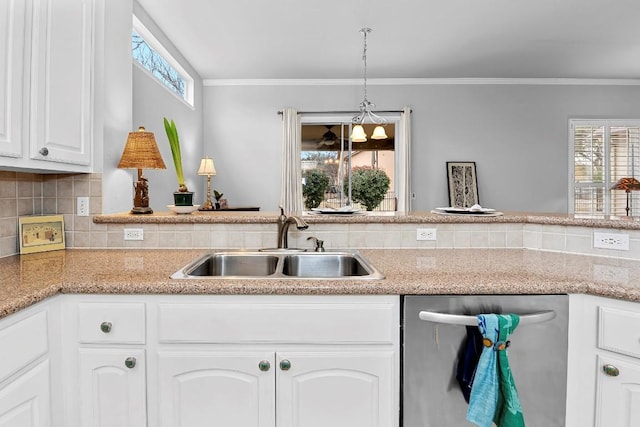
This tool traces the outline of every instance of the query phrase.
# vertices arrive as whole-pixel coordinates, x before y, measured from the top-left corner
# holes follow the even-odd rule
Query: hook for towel
[[[419,311],[419,318],[423,320],[437,323],[441,323],[457,325],[477,326],[478,323],[477,316],[442,313],[426,311]],[[523,315],[520,315],[520,325],[533,324],[552,320],[556,315],[555,311],[551,310]]]

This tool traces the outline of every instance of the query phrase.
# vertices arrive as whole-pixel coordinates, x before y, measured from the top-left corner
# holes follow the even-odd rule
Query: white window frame
[[[141,65],[136,59],[132,57],[133,63],[150,76],[164,88],[178,98],[186,102],[189,106],[194,107],[194,80],[191,76],[152,33],[135,15],[132,15],[132,29],[138,33],[149,46],[153,49],[172,67],[178,72],[185,82],[185,86],[184,97],[170,88],[163,82],[161,81],[148,70]]]
[[[612,127],[640,127],[640,119],[569,119],[568,140],[569,175],[568,208],[569,214],[575,214],[575,189],[577,186],[575,180],[575,161],[574,132],[575,126],[592,126],[596,127],[601,126],[604,128],[604,175],[602,184],[594,184],[590,183],[586,185],[593,186],[602,187],[604,196],[604,208],[603,215],[611,215],[611,186],[615,183],[610,181],[611,171],[611,156],[610,131]]]
[[[403,138],[399,137],[401,125],[401,113],[385,113],[379,115],[385,118],[389,123],[393,123],[395,127],[395,140],[397,144],[394,151],[394,178],[393,176],[394,188],[392,190],[396,195],[397,199],[397,212],[408,212],[410,208],[410,200],[406,200],[402,195],[406,193],[401,189],[409,187],[408,175],[400,172],[404,170],[409,166],[403,163],[403,153],[409,149],[402,144]],[[351,123],[353,117],[355,113],[300,113],[300,125],[309,124],[320,124],[335,123],[339,122],[344,123]],[[372,215],[384,215],[386,212],[373,212]],[[301,160],[297,159],[298,163]]]

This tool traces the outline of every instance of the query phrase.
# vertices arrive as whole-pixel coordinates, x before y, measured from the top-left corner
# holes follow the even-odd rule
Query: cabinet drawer
[[[4,380],[48,352],[47,312],[40,312],[17,322],[1,330],[0,331],[0,341],[2,344],[0,350],[0,383]]]
[[[297,303],[293,304],[263,303],[258,304],[242,303],[214,303],[194,304],[160,304],[158,308],[158,338],[161,343],[189,342],[198,343],[257,343],[261,342],[300,343],[394,343],[398,327],[397,313],[393,304],[379,303]]]
[[[599,309],[599,326],[598,347],[602,349],[640,358],[640,313],[600,306]]]
[[[141,303],[79,303],[78,308],[78,338],[80,343],[108,343],[145,344],[145,305]]]

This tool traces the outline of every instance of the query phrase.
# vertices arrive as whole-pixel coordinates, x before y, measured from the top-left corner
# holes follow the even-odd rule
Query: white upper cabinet
[[[26,10],[27,0],[8,0],[0,2],[0,54],[0,156],[18,158],[22,156],[23,97],[24,73],[24,61]]]
[[[5,2],[0,6],[8,10],[0,19],[12,21],[9,30],[0,35],[0,77],[5,85],[0,91],[3,105],[0,109],[0,145],[6,138],[12,149],[0,149],[0,166],[21,169],[70,172],[92,172],[94,138],[102,132],[97,127],[96,102],[100,88],[98,66],[101,62],[104,14],[102,0],[22,0]],[[12,29],[23,24],[24,30]]]

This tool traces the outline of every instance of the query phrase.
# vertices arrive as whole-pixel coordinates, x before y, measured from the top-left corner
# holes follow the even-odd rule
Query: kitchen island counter
[[[292,295],[389,294],[437,294],[444,295],[467,294],[549,294],[583,293],[640,302],[640,261],[520,249],[364,249],[360,251],[386,276],[384,280],[278,279],[231,280],[219,278],[178,280],[169,278],[176,271],[208,250],[186,250],[92,250],[68,249],[60,251],[12,256],[0,259],[0,318],[60,293],[115,294],[227,294],[250,295],[288,294]]]

